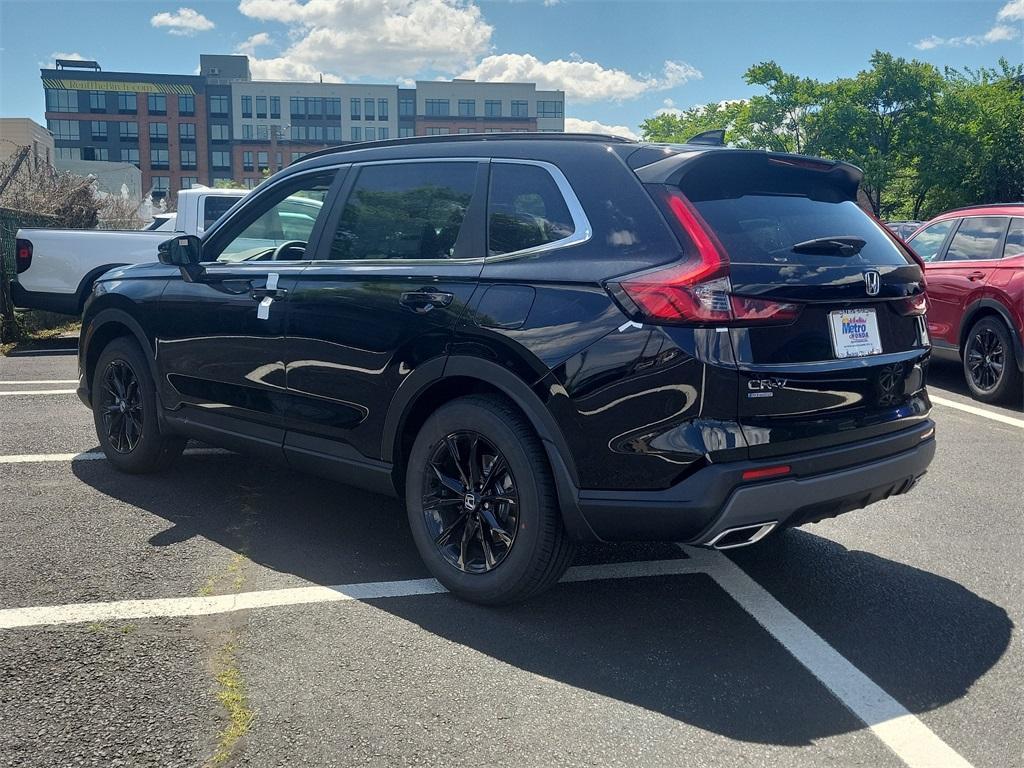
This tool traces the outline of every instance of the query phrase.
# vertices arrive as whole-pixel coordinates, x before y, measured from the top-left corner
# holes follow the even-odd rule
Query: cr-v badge
[[[748,380],[747,385],[748,391],[747,398],[758,398],[773,397],[775,389],[785,389],[788,379],[772,378],[758,378]]]
[[[879,294],[881,285],[880,273],[875,270],[868,270],[863,273],[863,277],[867,295],[870,296],[876,296]]]

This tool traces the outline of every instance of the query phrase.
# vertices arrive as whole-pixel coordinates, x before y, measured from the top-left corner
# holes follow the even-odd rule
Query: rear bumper
[[[914,426],[890,435],[831,449],[773,458],[769,461],[733,462],[705,467],[679,484],[663,491],[647,492],[581,491],[578,496],[580,515],[597,538],[604,541],[659,540],[711,545],[728,530],[750,526],[750,536],[767,534],[774,528],[800,525],[851,511],[910,490],[927,469],[935,453],[934,424],[928,419]],[[792,469],[784,479],[750,482],[742,480],[743,471],[785,464]],[[732,542],[723,538],[717,544],[722,546]]]
[[[18,282],[14,280],[11,284],[11,293],[13,302],[16,307],[24,309],[35,309],[49,311],[64,314],[79,315],[79,303],[77,294],[54,293],[28,290]]]

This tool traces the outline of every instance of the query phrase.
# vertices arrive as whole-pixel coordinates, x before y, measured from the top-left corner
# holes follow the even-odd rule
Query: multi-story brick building
[[[309,152],[333,145],[416,135],[517,131],[564,131],[564,92],[539,90],[531,83],[485,83],[468,80],[419,81],[413,90],[392,85],[281,82],[252,80],[246,55],[203,55],[198,75],[149,74],[101,71],[96,62],[58,61],[57,68],[40,70],[46,99],[46,123],[54,137],[56,157],[133,162],[141,168],[143,187],[159,198],[195,184],[211,185],[226,178],[253,187],[267,171],[276,171]]]

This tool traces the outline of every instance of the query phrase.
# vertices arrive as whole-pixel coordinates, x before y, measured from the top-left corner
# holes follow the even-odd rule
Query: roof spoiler
[[[715,146],[725,146],[725,129],[714,129],[699,133],[692,137],[686,140],[685,144],[693,144]]]

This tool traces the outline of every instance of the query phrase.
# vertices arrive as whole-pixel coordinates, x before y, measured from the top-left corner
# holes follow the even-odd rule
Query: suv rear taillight
[[[16,239],[15,257],[16,269],[16,273],[21,273],[27,270],[31,265],[33,250],[32,244],[29,240],[23,239]]]
[[[729,259],[724,247],[691,203],[677,190],[665,188],[659,200],[685,249],[693,253],[682,262],[651,271],[625,277],[608,284],[608,288],[624,305],[628,302],[635,306],[638,317],[651,323],[692,324],[712,324],[716,325],[790,323],[800,315],[800,305],[733,295],[729,276]]]

